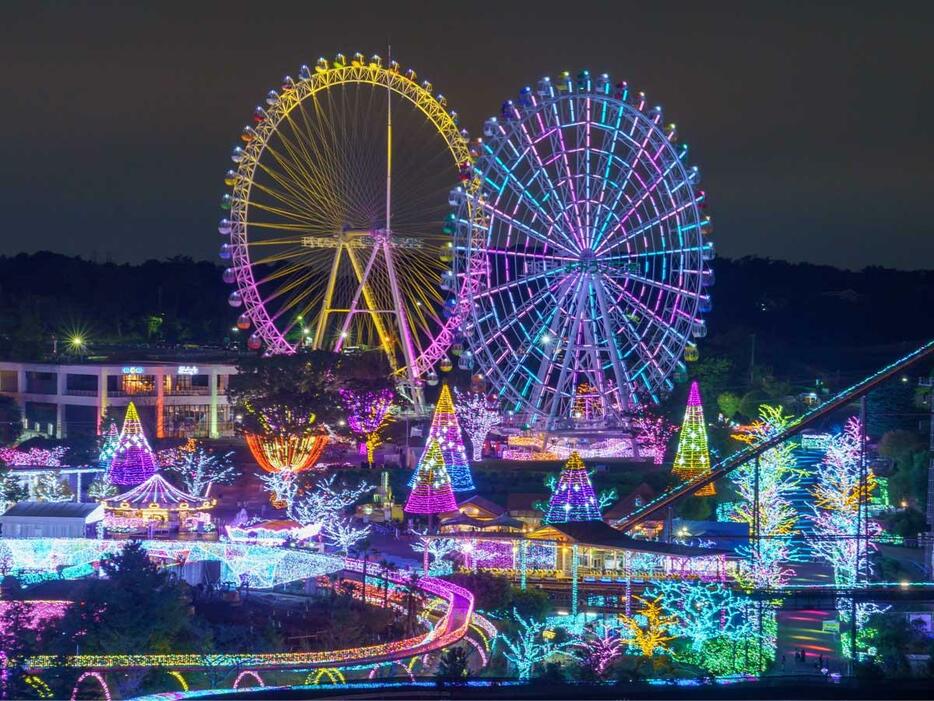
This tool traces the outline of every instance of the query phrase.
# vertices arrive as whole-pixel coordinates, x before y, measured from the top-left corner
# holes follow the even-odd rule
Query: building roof
[[[97,503],[59,502],[25,501],[20,501],[15,504],[4,513],[2,517],[52,518],[86,518],[102,507]]]
[[[556,531],[575,543],[600,547],[619,548],[630,550],[679,556],[708,556],[722,554],[720,550],[653,541],[636,539],[626,535],[602,521],[588,521],[551,524],[535,532],[546,537],[549,530]]]
[[[506,513],[506,509],[492,501],[479,495],[474,495],[460,502],[459,506],[462,510],[464,506],[473,505],[478,509],[490,513],[494,517],[502,515]]]
[[[657,495],[656,491],[647,482],[642,482],[631,492],[620,499],[614,504],[603,514],[605,518],[611,521],[617,520],[627,516],[634,511],[640,506],[654,499]]]

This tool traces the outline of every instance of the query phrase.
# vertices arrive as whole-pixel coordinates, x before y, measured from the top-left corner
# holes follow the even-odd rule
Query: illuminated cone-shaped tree
[[[560,523],[602,520],[598,501],[585,466],[577,452],[572,452],[559,477],[548,506],[548,511],[545,518],[545,523]]]
[[[438,442],[444,464],[455,492],[470,491],[475,489],[464,443],[449,386],[444,384],[436,406],[429,432],[429,442],[433,439]],[[418,476],[417,470],[410,479],[409,487],[415,487]]]
[[[101,467],[108,467],[112,461],[114,455],[119,441],[120,434],[115,421],[110,420],[106,429],[101,438],[98,462]]]
[[[111,483],[119,485],[134,485],[142,483],[152,476],[157,470],[157,460],[143,432],[140,419],[135,406],[132,402],[128,405],[123,425],[111,463],[108,475]]]
[[[430,436],[428,445],[416,468],[415,483],[409,495],[405,508],[406,512],[416,514],[435,514],[454,511],[458,509],[450,477],[445,467],[440,446],[436,439]]]
[[[706,427],[698,382],[694,381],[691,385],[684,420],[681,428],[676,456],[673,465],[672,473],[680,480],[689,480],[710,471],[710,460]],[[716,492],[712,482],[696,491],[695,496],[713,496]]]

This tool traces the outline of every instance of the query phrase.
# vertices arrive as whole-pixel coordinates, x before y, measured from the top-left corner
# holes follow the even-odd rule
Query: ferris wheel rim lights
[[[647,398],[655,401],[673,386],[669,377],[683,366],[680,360],[691,339],[707,332],[701,314],[710,307],[706,289],[714,280],[707,263],[713,256],[713,245],[703,239],[712,230],[703,191],[697,190],[700,169],[686,165],[687,146],[676,147],[677,131],[674,125],[663,126],[661,108],[649,108],[644,94],[630,91],[628,85],[584,71],[574,77],[566,72],[522,89],[517,100],[504,102],[500,115],[484,122],[484,139],[472,142],[476,173],[484,185],[476,193],[451,194],[457,209],[455,272],[482,277],[481,292],[471,297],[464,331],[473,356],[513,411],[528,415],[532,424],[544,419],[548,429],[568,420],[579,382],[592,379],[617,419]],[[487,217],[481,232],[462,214],[468,200]]]

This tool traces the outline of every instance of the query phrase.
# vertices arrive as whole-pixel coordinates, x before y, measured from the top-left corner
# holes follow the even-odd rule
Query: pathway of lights
[[[408,658],[444,648],[457,642],[468,633],[473,616],[474,598],[469,591],[450,582],[423,576],[418,582],[418,587],[423,593],[439,598],[448,609],[439,615],[438,623],[426,633],[391,642],[332,651],[264,653],[214,654],[204,655],[189,653],[163,654],[84,654],[68,657],[63,664],[67,667],[102,670],[148,667],[168,668],[174,670],[225,667],[242,667],[254,669],[283,669],[299,667],[346,667],[352,665],[368,666],[377,662]],[[406,572],[396,573],[369,564],[368,576],[387,578],[395,584],[406,585]],[[59,659],[49,655],[41,655],[27,660],[30,668],[38,670],[61,666]],[[362,574],[364,562],[352,559],[338,560],[339,567]]]

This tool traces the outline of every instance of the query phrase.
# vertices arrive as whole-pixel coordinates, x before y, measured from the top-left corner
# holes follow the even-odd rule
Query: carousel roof
[[[189,509],[196,510],[211,509],[215,504],[215,500],[205,497],[198,497],[187,493],[173,486],[157,472],[144,482],[121,494],[103,500],[105,507],[110,509],[127,508],[135,508],[139,509],[155,507],[167,510]]]

